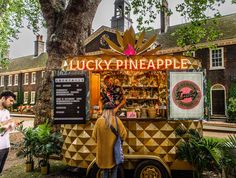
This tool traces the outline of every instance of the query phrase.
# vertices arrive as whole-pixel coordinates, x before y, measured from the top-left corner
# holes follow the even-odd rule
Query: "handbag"
[[[112,131],[116,136],[116,140],[115,141],[113,150],[114,152],[114,158],[116,165],[122,164],[124,161],[124,157],[123,150],[122,146],[123,142],[121,138],[119,133],[119,129],[117,119],[115,116],[116,124],[116,128],[118,129],[116,129],[111,125],[110,127]]]

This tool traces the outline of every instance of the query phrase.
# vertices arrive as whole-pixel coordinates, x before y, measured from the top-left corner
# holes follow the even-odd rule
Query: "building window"
[[[44,78],[45,76],[45,71],[42,71],[41,77]]]
[[[17,102],[18,94],[18,92],[14,92],[15,96],[16,94],[16,98],[15,102]]]
[[[210,69],[224,69],[224,52],[223,48],[219,48],[215,49],[210,49]]]
[[[9,75],[8,78],[8,86],[12,86],[12,75]]]
[[[35,84],[36,82],[36,72],[32,72],[31,79],[31,84]]]
[[[29,75],[30,74],[26,73],[24,75],[24,83],[25,85],[29,83]]]
[[[4,86],[4,76],[1,76],[1,81],[0,86]]]
[[[29,95],[28,97],[28,92],[24,92],[24,104],[28,104],[28,99]]]
[[[18,85],[18,74],[15,74],[14,79],[14,85]]]
[[[35,104],[35,91],[31,91],[31,102],[29,103],[34,104]]]

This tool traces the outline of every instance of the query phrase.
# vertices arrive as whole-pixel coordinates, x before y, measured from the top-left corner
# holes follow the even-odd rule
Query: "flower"
[[[127,56],[132,56],[136,54],[136,52],[134,48],[133,49],[132,45],[128,44],[128,47],[125,49],[124,54]]]

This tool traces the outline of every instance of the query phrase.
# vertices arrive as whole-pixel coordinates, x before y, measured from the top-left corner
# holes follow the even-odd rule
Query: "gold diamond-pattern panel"
[[[200,121],[185,120],[179,121],[161,121],[157,120],[155,121],[151,120],[141,121],[133,119],[135,120],[122,121],[126,127],[128,134],[127,138],[123,145],[123,149],[125,154],[129,154],[133,153],[138,154],[148,154],[152,153],[155,155],[157,155],[165,161],[167,165],[171,166],[176,159],[176,154],[177,146],[184,138],[175,135],[175,130],[180,124],[182,128],[189,129],[197,129],[202,135],[202,122]],[[67,124],[61,126],[61,132],[64,138],[64,143],[62,148],[63,160],[67,165],[80,167],[83,168],[87,168],[90,163],[95,159],[96,155],[96,144],[92,137],[92,133],[95,121],[96,120],[86,123],[88,124],[71,125]],[[129,161],[124,166],[133,167],[131,166],[136,164]]]

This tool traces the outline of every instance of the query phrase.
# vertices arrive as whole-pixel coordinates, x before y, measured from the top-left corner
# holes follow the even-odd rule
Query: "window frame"
[[[35,91],[31,91],[30,102],[30,104],[35,104],[36,92]],[[33,97],[32,93],[34,93],[34,100],[32,102],[32,97],[33,99],[32,95]]]
[[[12,86],[13,79],[13,75],[9,75],[8,78],[8,86]]]
[[[23,101],[24,104],[28,104],[28,99],[29,99],[29,92],[28,91],[24,92],[24,100]],[[26,98],[26,94],[27,94],[27,98]],[[26,100],[27,99],[27,100]]]
[[[24,73],[24,85],[28,85],[29,83],[29,73]],[[28,76],[28,80],[26,84],[26,74]]]
[[[210,51],[210,70],[216,70],[225,69],[224,62],[224,47],[219,47],[215,49],[209,49]],[[212,58],[212,54],[213,50],[221,50],[222,65],[223,66],[212,66],[213,64]]]
[[[45,71],[42,71],[41,76],[41,78],[44,78],[45,74]]]
[[[1,76],[0,87],[4,87],[4,85],[5,81],[4,83],[5,76],[3,76],[5,75]]]
[[[31,75],[31,84],[36,84],[36,76],[36,72],[32,72]],[[33,77],[34,75],[35,77],[35,78]],[[33,81],[33,79],[34,79],[34,80]]]
[[[17,74],[15,74],[14,77],[14,86],[18,86],[19,79],[19,75]],[[16,78],[17,78],[17,84],[16,82]],[[16,76],[17,76],[17,77],[16,77]]]

